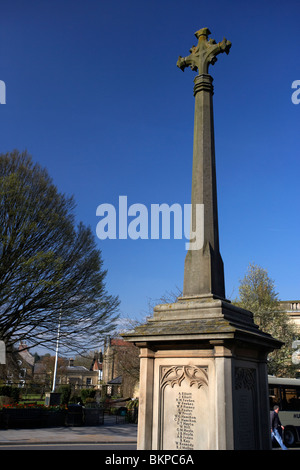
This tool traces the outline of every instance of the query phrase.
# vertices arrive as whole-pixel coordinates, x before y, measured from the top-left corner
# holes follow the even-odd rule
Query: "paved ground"
[[[113,416],[105,416],[104,425],[94,426],[84,426],[64,427],[48,428],[26,429],[14,429],[0,430],[0,444],[14,444],[18,443],[22,444],[53,443],[132,443],[136,443],[137,437],[137,425],[125,423],[116,423],[116,418]]]
[[[93,444],[97,443],[102,444],[131,444],[136,445],[137,439],[137,425],[125,423],[116,423],[116,418],[113,416],[105,416],[103,425],[95,426],[79,426],[27,429],[12,429],[4,430],[0,429],[0,446],[3,445],[7,446],[12,445],[55,444]],[[300,450],[300,448],[297,447],[290,450]],[[278,448],[273,450],[282,450]]]

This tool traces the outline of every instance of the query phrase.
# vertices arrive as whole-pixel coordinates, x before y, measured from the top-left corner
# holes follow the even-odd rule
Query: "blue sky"
[[[225,37],[232,42],[230,55],[219,55],[217,63],[208,70],[214,78],[214,111],[219,215],[220,247],[225,269],[226,294],[230,299],[238,295],[239,280],[243,277],[251,261],[268,270],[281,299],[299,299],[300,169],[299,140],[300,106],[292,103],[292,82],[300,79],[300,3],[295,0],[261,2],[182,0],[118,0],[107,2],[100,0],[2,0],[0,6],[0,79],[6,83],[6,104],[0,106],[0,152],[27,149],[34,159],[46,168],[61,192],[73,194],[77,203],[76,218],[91,226],[96,236],[97,206],[106,202],[118,206],[118,197],[126,194],[129,204],[189,204],[191,191],[193,122],[194,114],[193,80],[196,73],[187,68],[183,74],[176,66],[178,55],[186,56],[196,40],[193,33],[203,27],[208,27],[217,43]],[[140,319],[148,310],[148,299],[158,299],[167,292],[182,288],[186,240],[97,240],[108,273],[107,286],[109,293],[120,295],[122,315]]]

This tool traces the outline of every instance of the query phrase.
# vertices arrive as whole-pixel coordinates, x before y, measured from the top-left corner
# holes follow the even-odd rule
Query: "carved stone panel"
[[[256,372],[255,368],[239,367],[235,367],[234,374],[234,387],[233,391],[235,416],[234,422],[235,448],[239,450],[257,449],[257,444],[258,433],[257,424],[257,415],[256,411],[257,405],[257,385]]]
[[[208,377],[207,368],[191,365],[180,365],[175,366],[161,366],[160,372],[160,449],[165,450],[200,450],[209,448],[209,435],[208,430],[209,410],[208,387]]]

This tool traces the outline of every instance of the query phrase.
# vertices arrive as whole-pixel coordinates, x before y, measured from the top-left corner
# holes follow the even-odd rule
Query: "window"
[[[282,411],[300,411],[300,388],[291,386],[279,386],[273,385],[275,386],[270,386],[269,391],[271,410],[275,404],[279,405]]]
[[[295,387],[282,387],[281,390],[281,406],[282,410],[299,411],[300,411],[300,389],[299,389]]]

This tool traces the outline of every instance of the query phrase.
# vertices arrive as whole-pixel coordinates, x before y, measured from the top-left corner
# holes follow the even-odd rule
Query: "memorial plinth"
[[[219,249],[212,99],[212,79],[208,73],[208,65],[215,63],[217,54],[229,51],[231,43],[225,39],[217,45],[214,40],[208,40],[209,30],[205,28],[195,33],[199,45],[192,47],[190,56],[178,59],[177,66],[183,69],[187,66],[200,72],[195,79],[195,111],[192,192],[192,205],[204,204],[204,223],[203,246],[196,250],[188,251],[185,262],[183,295],[174,303],[155,306],[153,317],[124,336],[127,340],[135,343],[140,349],[140,378],[138,436],[138,449],[159,450],[199,450],[270,449],[269,409],[267,375],[267,355],[282,344],[255,326],[251,312],[238,308],[225,299],[223,264]]]
[[[218,299],[200,297],[196,299],[179,299],[176,303],[159,305],[154,308],[154,314],[147,323],[126,334],[126,339],[135,343],[140,349],[140,382],[138,444],[138,449],[176,450],[193,449],[197,450],[262,449],[270,449],[268,385],[267,380],[267,355],[274,349],[280,347],[281,343],[259,330],[253,321],[252,313],[234,306],[228,302]]]

